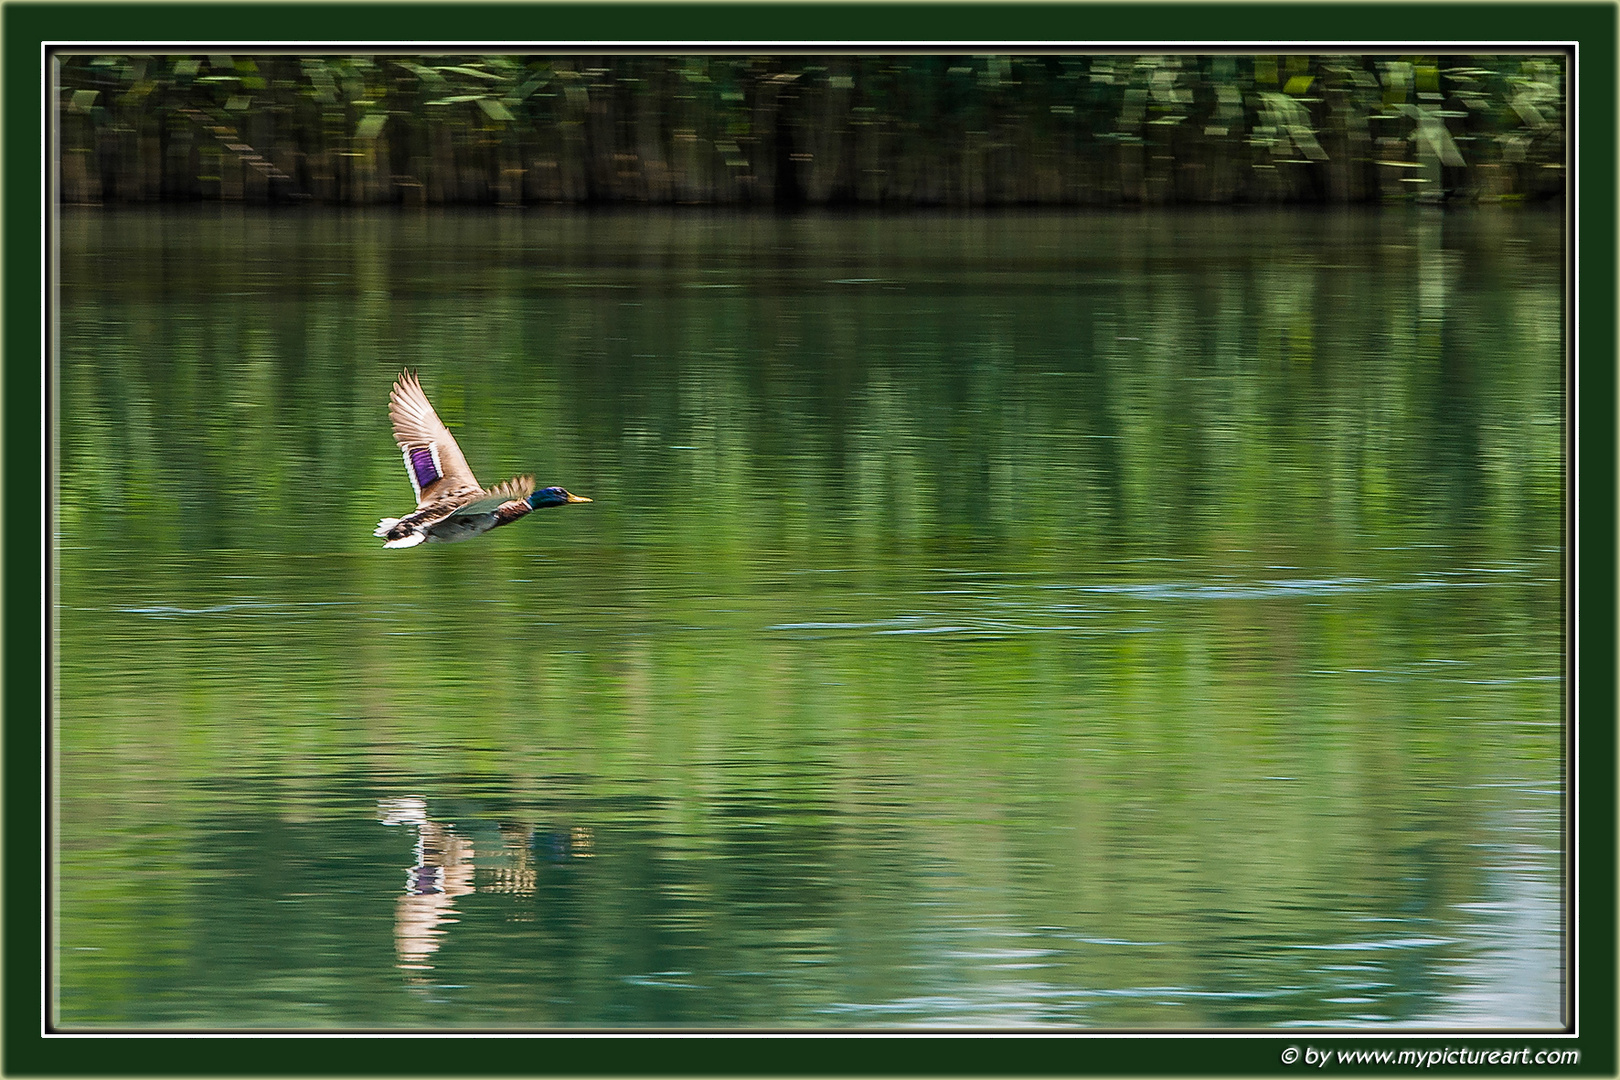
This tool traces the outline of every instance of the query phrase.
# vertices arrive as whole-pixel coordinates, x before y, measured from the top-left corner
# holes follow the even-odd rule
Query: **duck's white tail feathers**
[[[427,538],[426,534],[419,532],[414,532],[398,539],[386,541],[384,545],[385,548],[401,548],[414,546],[424,542]]]
[[[387,540],[384,547],[391,548],[410,547],[424,542],[427,538],[425,533],[414,531],[398,538]],[[397,518],[383,518],[379,524],[373,535],[380,537],[387,537],[401,519]]]

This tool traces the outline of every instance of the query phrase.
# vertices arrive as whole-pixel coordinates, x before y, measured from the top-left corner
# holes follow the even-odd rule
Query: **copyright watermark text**
[[[1388,1065],[1421,1068],[1464,1065],[1505,1066],[1568,1066],[1579,1064],[1580,1050],[1572,1048],[1536,1049],[1527,1046],[1515,1049],[1458,1047],[1382,1049],[1326,1049],[1307,1046],[1289,1046],[1280,1053],[1283,1065],[1302,1064],[1323,1069],[1329,1065]]]

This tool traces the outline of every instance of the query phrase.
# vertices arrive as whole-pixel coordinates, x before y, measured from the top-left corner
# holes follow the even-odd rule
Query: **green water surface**
[[[1562,1023],[1563,242],[1556,215],[1402,212],[791,217],[710,214],[70,212],[61,225],[56,437],[55,1018],[66,1028],[1076,1026],[1101,1029],[1399,1025],[1551,1028]],[[371,529],[413,502],[385,414],[389,384],[411,365],[486,485],[522,471],[593,498],[462,544],[384,551]]]

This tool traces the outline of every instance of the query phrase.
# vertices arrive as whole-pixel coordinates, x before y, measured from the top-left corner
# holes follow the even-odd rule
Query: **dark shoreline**
[[[442,206],[690,206],[877,210],[1536,202],[1560,198],[1565,188],[1565,70],[1562,56],[1176,56],[358,57],[62,56],[58,98],[58,189],[63,204],[192,203]]]

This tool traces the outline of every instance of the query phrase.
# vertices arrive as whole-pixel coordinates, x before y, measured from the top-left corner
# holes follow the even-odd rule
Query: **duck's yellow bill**
[[[591,503],[593,500],[587,497],[580,496],[569,493],[567,501],[571,503]]]

